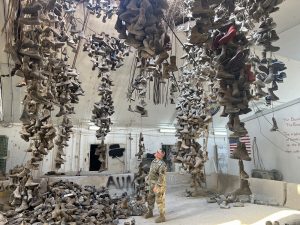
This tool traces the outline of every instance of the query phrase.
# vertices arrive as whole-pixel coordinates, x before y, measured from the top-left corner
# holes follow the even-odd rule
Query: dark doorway
[[[101,166],[101,162],[99,160],[99,156],[95,154],[96,152],[97,146],[99,145],[95,144],[91,144],[93,145],[90,145],[90,164],[89,171],[99,171]]]

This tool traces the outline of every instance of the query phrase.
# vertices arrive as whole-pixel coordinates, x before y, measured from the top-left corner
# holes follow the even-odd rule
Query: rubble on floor
[[[12,194],[15,200],[8,205],[4,206],[3,215],[0,214],[0,218],[1,224],[36,224],[97,224],[106,225],[118,224],[120,219],[126,219],[131,216],[142,215],[146,208],[144,202],[129,196],[125,191],[121,196],[111,195],[105,187],[99,188],[92,186],[81,186],[75,183],[67,181],[59,181],[49,184],[43,180],[39,185],[29,186],[25,190],[16,189]],[[22,201],[20,206],[14,206],[16,201]]]

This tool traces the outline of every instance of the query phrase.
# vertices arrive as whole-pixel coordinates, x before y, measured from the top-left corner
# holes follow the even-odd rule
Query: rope
[[[262,159],[261,160],[259,149],[257,145],[256,137],[254,137],[252,145],[253,147],[253,159],[255,168],[257,168],[265,170],[265,169]],[[256,162],[256,157],[257,157],[258,162],[258,166]]]
[[[169,86],[170,79],[168,79],[167,88],[166,93],[165,104],[165,108],[168,102]]]

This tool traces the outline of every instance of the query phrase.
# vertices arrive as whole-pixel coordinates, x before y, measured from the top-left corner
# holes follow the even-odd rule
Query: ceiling
[[[147,108],[149,116],[146,118],[142,118],[136,113],[132,113],[128,111],[128,102],[126,97],[131,68],[134,58],[134,51],[124,60],[124,66],[112,73],[111,77],[114,82],[113,93],[113,97],[115,108],[115,113],[112,117],[115,126],[149,127],[170,126],[174,125],[175,115],[175,106],[170,104],[166,105],[153,105],[147,95],[148,103]],[[280,46],[281,50],[278,54],[295,60],[300,61],[300,46],[298,42],[300,31],[300,15],[299,11],[300,5],[300,0],[286,0],[281,6],[280,11],[273,14],[277,25],[277,30],[281,39],[275,44]],[[92,65],[89,58],[86,53],[81,51],[78,56],[76,66],[80,74],[80,79],[82,82],[82,86],[85,91],[85,96],[80,97],[80,102],[75,108],[76,113],[73,117],[74,124],[80,125],[89,121],[94,102],[98,101],[97,88],[99,81],[96,71],[91,71]],[[11,78],[2,78],[4,113],[4,120],[8,122],[18,122],[21,112],[22,107],[21,102],[24,94],[25,88],[16,88],[15,86],[21,79],[18,77]],[[114,17],[106,23],[103,23],[93,15],[90,15],[88,25],[91,30],[96,30],[98,34],[103,31],[113,36],[117,36],[117,32],[113,29],[116,17]],[[222,127],[226,123],[226,119],[216,116],[214,123],[215,127]],[[0,54],[0,63],[6,63],[7,59],[6,54]],[[182,53],[182,48],[176,43],[178,59]],[[7,68],[5,64],[1,64],[1,72],[5,73]],[[3,49],[4,37],[4,35],[1,36],[0,48]],[[179,34],[181,40],[185,42],[184,34]],[[2,12],[0,18],[1,25],[3,23]],[[86,35],[93,32],[87,30]],[[178,60],[179,67],[183,63]],[[298,74],[290,74],[290,76],[295,76]]]

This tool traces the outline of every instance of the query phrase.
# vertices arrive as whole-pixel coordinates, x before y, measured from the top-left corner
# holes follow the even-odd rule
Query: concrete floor
[[[208,204],[205,198],[189,198],[185,197],[182,190],[174,189],[169,191],[168,189],[166,201],[166,214],[167,222],[162,223],[168,225],[238,225],[244,224],[250,225],[265,225],[266,220],[274,221],[278,220],[282,225],[296,218],[300,221],[300,211],[283,208],[269,206],[249,204],[245,204],[245,207],[240,208],[220,209],[216,203],[212,204]],[[154,213],[155,217],[147,220],[142,217],[135,217],[136,223],[138,225],[152,225],[156,224],[154,221],[156,216],[158,216],[158,211],[156,206]]]

